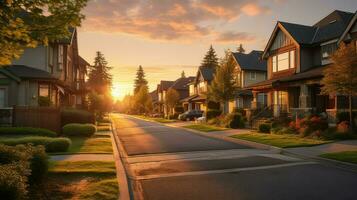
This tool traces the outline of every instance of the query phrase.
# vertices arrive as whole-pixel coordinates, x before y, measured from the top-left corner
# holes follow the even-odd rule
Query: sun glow
[[[112,97],[116,100],[120,100],[123,96],[122,92],[119,86],[120,85],[114,85],[112,88],[111,93]]]

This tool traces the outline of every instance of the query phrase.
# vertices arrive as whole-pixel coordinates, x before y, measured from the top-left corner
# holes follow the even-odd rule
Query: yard
[[[306,138],[302,138],[296,135],[288,134],[276,135],[278,134],[269,134],[253,133],[249,133],[247,134],[243,134],[235,135],[231,136],[231,137],[250,141],[269,145],[278,147],[282,148],[301,147],[305,147],[319,145],[331,142],[332,141],[314,139]]]
[[[210,125],[204,124],[193,124],[191,125],[184,126],[182,127],[187,128],[195,130],[204,132],[208,132],[219,131],[228,130],[228,128],[224,128]]]
[[[357,164],[357,151],[345,151],[341,152],[333,153],[328,153],[320,155],[321,157],[335,160]]]
[[[150,117],[142,115],[135,115],[135,117],[136,117],[147,120],[161,123],[169,123],[176,122],[179,120],[170,119],[160,118]]]

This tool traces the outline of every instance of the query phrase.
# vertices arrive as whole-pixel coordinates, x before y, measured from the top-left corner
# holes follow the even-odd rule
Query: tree
[[[184,71],[182,71],[181,76],[181,78],[185,78],[186,76]]]
[[[14,58],[19,58],[25,48],[33,48],[40,44],[47,45],[49,41],[54,41],[62,39],[70,35],[69,29],[75,27],[80,26],[81,22],[84,17],[80,12],[81,10],[86,4],[88,0],[63,0],[59,1],[45,0],[36,0],[32,1],[26,0],[1,0],[0,7],[0,65],[10,64]]]
[[[343,95],[348,96],[349,100],[349,117],[351,125],[351,129],[354,126],[352,112],[352,97],[357,95],[357,58],[356,49],[353,44],[347,44],[341,43],[340,47],[336,51],[335,53],[331,55],[332,64],[327,67],[323,72],[324,76],[322,80],[322,94],[326,94]]]
[[[201,65],[200,64],[200,68],[202,67],[213,68],[215,69],[218,65],[218,58],[215,51],[212,46],[212,44],[209,49],[204,57],[204,58]]]
[[[139,90],[134,96],[135,104],[135,108],[137,112],[141,114],[146,112],[148,109],[147,104],[148,106],[148,100],[149,102],[151,98],[148,91],[148,87],[144,85],[142,86],[141,86]]]
[[[134,84],[134,95],[139,92],[140,88],[145,87],[148,91],[148,85],[147,87],[148,82],[145,78],[145,73],[141,65],[140,64],[136,74],[136,78]]]
[[[169,113],[167,114],[174,114],[173,111],[176,105],[179,103],[180,97],[179,93],[174,89],[172,88],[170,88],[167,92],[166,94],[165,103],[167,106],[169,110]]]
[[[245,49],[244,49],[242,44],[241,43],[237,49],[237,52],[241,53],[245,53]]]
[[[236,89],[235,84],[235,74],[234,76],[235,66],[234,61],[232,56],[231,55],[230,51],[226,51],[225,54],[224,58],[221,60],[219,65],[214,76],[214,78],[211,84],[208,89],[208,95],[209,99],[213,101],[218,102],[222,105],[223,105],[223,111],[227,113],[227,101],[228,101],[234,98],[234,93]]]
[[[108,66],[108,64],[103,54],[99,51],[96,51],[96,56],[94,60],[94,65],[89,68],[88,80],[87,82],[88,86],[90,86],[91,90],[99,94],[102,94],[107,96],[110,94],[112,83],[112,76],[109,72],[112,68]]]

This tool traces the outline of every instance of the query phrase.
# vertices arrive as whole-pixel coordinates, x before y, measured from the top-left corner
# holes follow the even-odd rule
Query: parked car
[[[181,120],[186,121],[193,120],[195,119],[203,116],[203,111],[197,110],[190,110],[192,111],[187,111],[179,115],[178,119]]]

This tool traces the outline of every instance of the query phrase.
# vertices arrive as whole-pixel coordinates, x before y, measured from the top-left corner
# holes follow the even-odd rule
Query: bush
[[[0,140],[0,143],[11,146],[15,146],[21,144],[31,144],[35,146],[42,145],[46,148],[46,152],[63,152],[67,151],[71,143],[71,140],[67,138],[51,138],[47,137],[33,136],[33,137],[13,138],[6,139]]]
[[[22,135],[37,136],[56,137],[57,135],[58,134],[50,130],[41,128],[23,127],[0,127],[0,135]]]
[[[344,121],[348,121],[349,123],[350,119],[349,116],[349,112],[341,112],[337,113],[337,123],[343,122]],[[352,116],[354,120],[357,116],[357,112],[352,112]]]
[[[222,111],[215,109],[209,109],[206,114],[206,118],[209,119],[207,120],[215,118],[221,115]]]
[[[264,124],[260,124],[258,128],[259,132],[264,133],[270,133],[271,128],[271,124],[263,123]]]
[[[68,124],[64,126],[63,125],[62,131],[64,135],[69,136],[74,136],[89,137],[93,135],[96,131],[96,126],[93,124],[86,124],[70,123],[72,124]]]
[[[336,127],[332,127],[322,132],[322,138],[326,139],[327,140],[342,140],[353,139],[357,139],[357,135],[348,131],[349,132],[338,132],[337,128]]]
[[[338,124],[337,125],[337,132],[341,133],[345,133],[349,132],[350,124],[348,121],[343,121]]]
[[[171,114],[167,116],[167,119],[171,120],[174,119],[178,119],[179,114],[177,113],[173,114]]]
[[[243,116],[246,116],[246,111],[242,108],[234,108],[233,112],[238,113],[239,113]]]
[[[225,127],[230,128],[236,129],[237,128],[244,128],[245,125],[243,117],[238,113],[231,113],[227,115],[226,116],[224,122],[225,120]]]
[[[17,166],[14,164],[10,164],[5,165],[0,165],[0,195],[2,199],[16,200],[25,198],[28,192],[27,189],[27,177],[22,175],[18,170],[19,166]]]
[[[318,116],[310,116],[312,117],[308,117],[301,121],[300,126],[299,132],[302,137],[308,136],[314,132],[319,131],[323,131],[327,129],[328,128],[328,124],[327,120],[325,120]]]
[[[29,180],[30,184],[34,184],[35,183],[37,184],[43,182],[43,181],[47,174],[49,166],[48,157],[43,146],[39,146],[35,147],[27,148],[29,152],[32,156],[30,163],[31,175],[29,176]]]
[[[95,115],[87,111],[78,109],[73,109],[73,108],[71,109],[62,109],[61,112],[61,122],[62,126],[72,123],[79,123],[83,124],[88,123],[94,124],[95,122]]]

